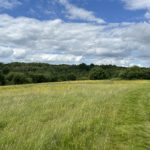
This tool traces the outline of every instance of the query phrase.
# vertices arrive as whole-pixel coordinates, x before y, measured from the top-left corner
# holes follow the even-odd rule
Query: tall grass
[[[150,81],[76,81],[72,82],[52,83],[42,84],[0,87],[0,150],[149,150],[150,146]]]

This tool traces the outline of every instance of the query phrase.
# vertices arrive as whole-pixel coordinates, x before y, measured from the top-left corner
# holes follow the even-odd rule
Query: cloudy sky
[[[140,65],[141,66],[150,66],[150,0],[0,0],[0,61],[5,63],[17,61],[22,62],[44,62],[54,64],[78,64],[83,62],[88,64],[92,63],[99,64],[112,64],[124,66]]]

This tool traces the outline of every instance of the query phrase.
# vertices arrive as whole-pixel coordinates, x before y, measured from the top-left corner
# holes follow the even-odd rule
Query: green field
[[[150,148],[150,81],[77,81],[73,82],[51,83],[0,87],[0,150],[149,150]]]

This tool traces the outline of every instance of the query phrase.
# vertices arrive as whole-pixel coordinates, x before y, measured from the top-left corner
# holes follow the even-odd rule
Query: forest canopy
[[[60,81],[81,80],[94,80],[115,79],[123,79],[127,80],[144,79],[150,79],[150,68],[138,67],[139,66],[127,67],[121,67],[113,65],[96,65],[92,64],[88,65],[84,63],[77,65],[65,65],[67,64],[54,65],[43,63],[23,63],[13,62],[15,63],[10,63],[6,64],[0,63],[0,85],[9,85],[20,84],[33,83],[54,82]]]

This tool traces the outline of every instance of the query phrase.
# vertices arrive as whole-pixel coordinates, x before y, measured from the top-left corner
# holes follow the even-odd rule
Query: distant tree
[[[5,77],[1,72],[0,75],[0,85],[5,85]]]
[[[135,66],[133,67],[128,68],[125,70],[120,72],[119,77],[123,79],[127,79],[131,80],[136,79],[148,79],[150,76],[149,72],[148,71],[147,69],[145,72],[145,69]]]
[[[70,65],[64,64],[56,65],[41,63],[21,63],[16,62],[7,64],[0,63],[0,65],[1,79],[0,84],[4,84],[4,82],[2,82],[4,76],[5,85],[6,84],[14,84],[31,83],[52,82],[58,81],[75,80],[77,79],[82,80],[86,80],[90,79],[94,80],[105,79],[131,79],[129,80],[138,79],[150,79],[150,68],[145,68],[136,66],[125,68],[127,67],[120,67],[113,65],[96,65],[92,64],[88,65],[84,63],[77,65]]]
[[[150,69],[148,70],[149,69],[144,69],[143,74],[143,78],[146,79],[150,79]]]
[[[4,64],[0,62],[0,67],[4,65]]]
[[[120,70],[118,77],[121,79],[127,79],[127,71],[125,70]]]
[[[78,64],[80,65],[78,66],[81,71],[88,71],[89,70],[89,66],[84,63],[80,63],[82,64]]]
[[[20,73],[19,71],[19,73],[15,72],[11,72],[7,75],[6,79],[7,79],[9,84],[21,84],[30,83],[31,81],[24,73]]]
[[[72,72],[71,74],[67,75],[67,80],[76,80],[76,74],[75,76]]]
[[[103,69],[99,67],[95,67],[92,69],[91,70],[89,74],[90,79],[93,80],[106,79],[108,78],[108,76],[107,72]]]
[[[46,76],[42,74],[32,74],[31,76],[33,83],[37,83],[48,82],[49,80],[50,79]]]
[[[9,67],[7,66],[2,69],[3,74],[8,74],[10,71]]]
[[[55,76],[51,74],[50,75],[46,74],[31,74],[31,76],[33,83],[37,83],[48,82],[53,82],[58,81],[58,80],[57,76]]]
[[[29,83],[29,81],[27,77],[26,78],[25,74],[21,73],[17,73],[15,74],[14,75],[13,80],[14,84],[22,84]]]
[[[92,68],[96,66],[92,63],[91,63],[89,67],[90,67],[91,70]]]
[[[55,74],[49,74],[49,78],[48,76],[49,80],[49,82],[54,82],[58,81],[58,76]]]
[[[67,80],[67,76],[64,74],[62,74],[58,76],[58,80],[61,81],[66,81]]]

